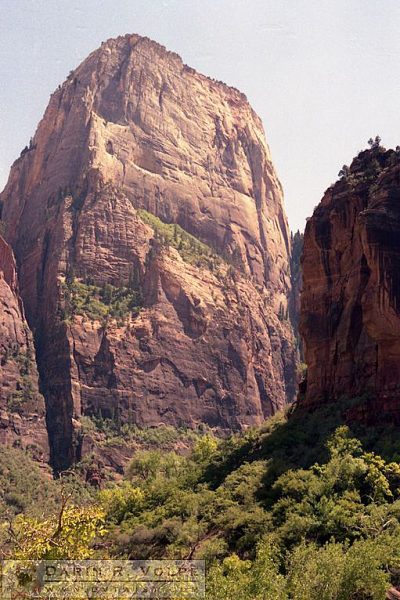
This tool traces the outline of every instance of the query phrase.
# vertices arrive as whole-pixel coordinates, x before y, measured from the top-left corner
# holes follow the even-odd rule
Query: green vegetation
[[[24,411],[24,406],[35,398],[35,394],[31,378],[28,374],[21,377],[18,383],[18,388],[7,397],[7,406],[10,411],[14,413],[20,413]]]
[[[370,194],[377,190],[376,183],[379,175],[386,169],[394,166],[400,162],[400,151],[397,147],[396,150],[387,150],[381,144],[381,138],[377,136],[374,138],[369,138],[368,143],[369,149],[361,151],[353,160],[350,166],[343,165],[338,174],[340,181],[346,183],[352,191],[358,191],[363,192],[367,186]]]
[[[286,421],[282,416],[272,419],[263,430],[253,431],[217,444],[214,438],[205,435],[195,446],[190,457],[184,458],[173,453],[139,452],[127,470],[124,483],[101,491],[100,500],[105,511],[109,530],[107,538],[113,556],[168,557],[183,558],[188,557],[205,558],[209,563],[208,598],[218,599],[240,597],[250,600],[265,598],[321,599],[382,598],[394,568],[400,565],[400,551],[397,540],[400,530],[400,466],[395,462],[387,462],[375,453],[364,450],[360,441],[344,426],[335,429],[336,414],[334,410],[320,413],[318,419],[325,414],[327,421],[320,432],[315,430],[316,417],[312,415],[303,432],[298,415]],[[321,446],[324,437],[328,442]]]
[[[223,262],[220,256],[215,253],[211,248],[186,231],[180,225],[165,223],[151,213],[143,209],[138,209],[138,213],[143,222],[151,226],[155,232],[157,238],[161,244],[171,246],[177,249],[183,260],[195,266],[207,268],[213,271],[218,269]]]
[[[93,504],[89,506],[81,507],[73,505],[67,507],[68,497],[61,499],[61,509],[58,514],[44,520],[38,519],[19,514],[9,526],[8,531],[13,544],[13,558],[17,560],[32,560],[87,559],[93,556],[94,552],[90,544],[95,538],[104,534],[104,514],[101,508]]]
[[[188,456],[151,448],[138,451],[127,468],[122,482],[109,482],[100,492],[93,492],[92,501],[74,499],[64,521],[69,534],[60,539],[60,551],[52,546],[57,512],[45,518],[18,516],[12,523],[15,532],[29,531],[29,543],[23,551],[23,557],[62,556],[144,558],[198,558],[207,560],[207,599],[212,600],[279,600],[381,600],[400,567],[400,443],[397,430],[343,426],[343,414],[358,402],[366,402],[367,398],[327,405],[309,413],[296,410],[287,418],[284,414],[273,417],[261,428],[218,441],[208,432],[198,438]],[[8,554],[21,555],[16,541],[9,538],[6,546]],[[96,524],[96,528],[88,528],[89,516]]]
[[[0,448],[0,515],[3,520],[7,514],[11,515],[23,512],[29,514],[35,511],[35,507],[42,507],[50,504],[50,510],[56,510],[56,504],[51,502],[50,498],[53,494],[54,486],[54,482],[42,474],[37,464],[33,462],[29,456],[20,449],[1,447]],[[44,501],[49,498],[48,504]]]
[[[65,281],[62,285],[64,300],[64,306],[62,312],[62,318],[67,321],[76,315],[83,315],[90,319],[103,321],[112,318],[122,321],[130,314],[137,314],[142,306],[142,299],[140,290],[129,287],[116,287],[106,283],[102,286],[82,282],[72,277],[67,277]]]
[[[195,431],[191,429],[183,428],[176,428],[166,425],[162,425],[152,428],[141,428],[134,424],[125,423],[123,424],[117,419],[107,419],[100,416],[82,416],[81,421],[83,431],[87,433],[99,434],[103,437],[99,445],[110,446],[126,446],[131,447],[140,446],[141,448],[162,447],[171,447],[180,442],[191,444],[200,437],[205,434],[206,429]]]
[[[85,505],[90,502],[94,494],[93,490],[89,487],[73,472],[64,474],[63,479],[55,480],[51,479],[49,471],[41,469],[28,453],[19,448],[11,448],[0,446],[0,519],[23,513],[28,516],[40,519],[56,513],[58,509],[62,492],[67,493],[75,504]]]
[[[17,383],[17,388],[7,396],[7,406],[10,411],[15,413],[19,413],[23,411],[26,404],[35,400],[36,395],[32,378],[33,362],[32,354],[30,348],[23,352],[17,344],[14,347],[6,349],[3,358],[6,362],[11,360],[16,362],[18,366],[20,377]]]

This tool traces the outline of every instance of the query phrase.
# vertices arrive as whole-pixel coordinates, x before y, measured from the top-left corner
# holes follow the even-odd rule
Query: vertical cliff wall
[[[33,457],[42,462],[48,461],[48,442],[45,421],[45,410],[43,397],[39,394],[38,385],[38,375],[35,362],[35,354],[32,337],[24,317],[22,304],[18,294],[17,278],[14,259],[11,249],[0,235],[0,444],[21,447],[30,451]]]
[[[306,360],[308,367],[307,389],[303,404],[312,405],[346,396],[351,398],[365,393],[370,397],[369,407],[359,408],[364,419],[385,418],[399,420],[400,410],[400,317],[399,291],[400,271],[400,153],[374,144],[370,150],[362,152],[341,173],[341,179],[327,190],[320,204],[307,224],[304,240],[303,269],[303,290],[301,302],[301,332],[304,339]]]
[[[273,167],[260,120],[239,91],[203,76],[182,63],[180,57],[146,38],[131,35],[108,41],[86,59],[54,93],[31,144],[14,164],[1,199],[8,240],[15,251],[27,317],[35,335],[41,378],[46,399],[53,465],[62,469],[80,455],[81,440],[78,418],[84,413],[146,425],[164,423],[194,427],[203,422],[221,429],[237,429],[258,423],[294,397],[294,361],[293,334],[288,319],[288,298],[290,293],[289,236],[282,201],[282,190]]]

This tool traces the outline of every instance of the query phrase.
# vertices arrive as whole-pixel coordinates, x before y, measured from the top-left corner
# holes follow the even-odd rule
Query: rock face
[[[34,348],[32,337],[24,317],[22,305],[18,295],[17,280],[14,257],[11,249],[0,235],[0,393],[0,444],[21,447],[30,451],[34,458],[45,463],[48,459],[48,441],[46,429],[44,400],[38,390],[38,374],[36,369]]]
[[[304,239],[303,270],[303,289],[301,305],[301,332],[304,339],[306,360],[308,367],[307,388],[303,404],[312,405],[346,396],[355,397],[364,394],[371,399],[357,410],[363,419],[384,417],[390,419],[400,420],[400,185],[400,152],[386,151],[376,143],[370,150],[362,152],[353,161],[350,168],[344,167],[341,180],[329,188],[307,225]]]
[[[236,429],[256,424],[294,398],[294,347],[288,316],[290,239],[282,204],[282,190],[273,168],[260,121],[241,92],[203,76],[183,64],[180,57],[146,38],[130,35],[106,42],[83,62],[53,95],[31,144],[15,162],[0,200],[8,238],[16,254],[22,295],[36,342],[39,368],[46,400],[53,465],[58,469],[69,465],[81,453],[80,415],[98,415],[151,427],[160,423],[194,427],[203,422],[221,429]]]

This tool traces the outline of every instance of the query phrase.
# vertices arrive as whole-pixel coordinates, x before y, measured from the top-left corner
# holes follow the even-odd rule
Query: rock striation
[[[355,409],[355,415],[367,421],[380,418],[400,421],[400,203],[400,151],[387,151],[375,142],[370,150],[361,152],[353,161],[350,167],[344,167],[340,173],[341,179],[328,189],[306,227],[302,262],[303,278],[300,327],[304,342],[306,362],[308,366],[307,385],[302,403],[310,406],[345,396],[353,398],[364,394],[369,400]]]
[[[11,249],[0,235],[0,444],[20,447],[29,451],[35,459],[43,463],[48,460],[48,441],[46,429],[44,398],[39,394],[38,385],[38,375],[35,363],[35,355],[32,337],[24,317],[22,304],[18,294],[17,279],[14,256]]]
[[[293,398],[295,387],[295,350],[288,316],[290,239],[282,202],[282,190],[273,167],[261,122],[241,92],[204,76],[183,64],[180,57],[148,39],[134,34],[107,41],[81,64],[54,93],[32,141],[12,167],[8,183],[0,197],[2,215],[18,264],[21,293],[35,338],[39,368],[46,405],[53,466],[62,470],[82,454],[81,415],[94,416],[147,426],[169,425],[196,427],[202,423],[225,431],[257,424]]]

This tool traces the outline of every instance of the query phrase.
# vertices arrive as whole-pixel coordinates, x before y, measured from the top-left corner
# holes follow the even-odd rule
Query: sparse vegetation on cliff
[[[26,404],[31,401],[35,398],[34,390],[31,378],[29,375],[22,376],[17,385],[17,389],[8,396],[7,401],[7,407],[10,411],[15,413],[19,413],[24,410]]]
[[[62,311],[62,319],[69,320],[76,315],[82,315],[88,317],[89,319],[102,321],[112,317],[118,321],[122,321],[130,314],[137,314],[142,306],[142,297],[139,289],[124,286],[116,287],[106,283],[100,286],[83,282],[73,277],[67,277],[65,281],[62,285],[64,304]]]
[[[6,523],[7,519],[22,513],[29,517],[40,519],[56,514],[60,503],[61,492],[68,494],[72,502],[78,505],[85,505],[90,502],[93,497],[93,490],[72,472],[64,475],[62,479],[56,480],[51,479],[50,468],[46,471],[39,467],[38,463],[33,460],[29,453],[17,447],[11,448],[0,445],[0,536],[6,534]],[[0,550],[4,538],[0,537]]]
[[[161,425],[157,427],[149,428],[141,428],[134,424],[125,423],[123,424],[117,419],[107,419],[100,416],[86,416],[81,417],[81,422],[84,433],[100,436],[99,443],[105,446],[139,446],[142,448],[152,448],[171,447],[180,442],[192,444],[201,436],[205,434],[206,427],[201,431],[196,431],[186,428],[177,428],[167,425]]]
[[[138,213],[140,217],[144,222],[152,227],[155,232],[157,239],[163,244],[174,247],[185,261],[199,267],[204,267],[214,271],[222,264],[222,258],[217,254],[207,245],[183,229],[180,225],[173,223],[169,224],[164,222],[151,213],[143,209],[139,209]]]
[[[26,405],[36,399],[36,395],[35,386],[33,381],[34,361],[32,354],[29,348],[25,351],[21,351],[20,346],[15,346],[14,348],[8,349],[7,353],[2,357],[4,361],[12,360],[17,363],[20,376],[19,380],[17,382],[16,389],[7,396],[7,407],[11,412],[18,413],[22,413]]]
[[[358,154],[353,160],[350,166],[343,165],[338,174],[339,179],[346,182],[354,191],[360,185],[368,185],[373,191],[377,178],[381,172],[387,168],[393,166],[400,161],[400,151],[391,149],[387,150],[381,144],[381,138],[377,136],[374,138],[369,138],[368,143],[369,149],[361,151]]]

